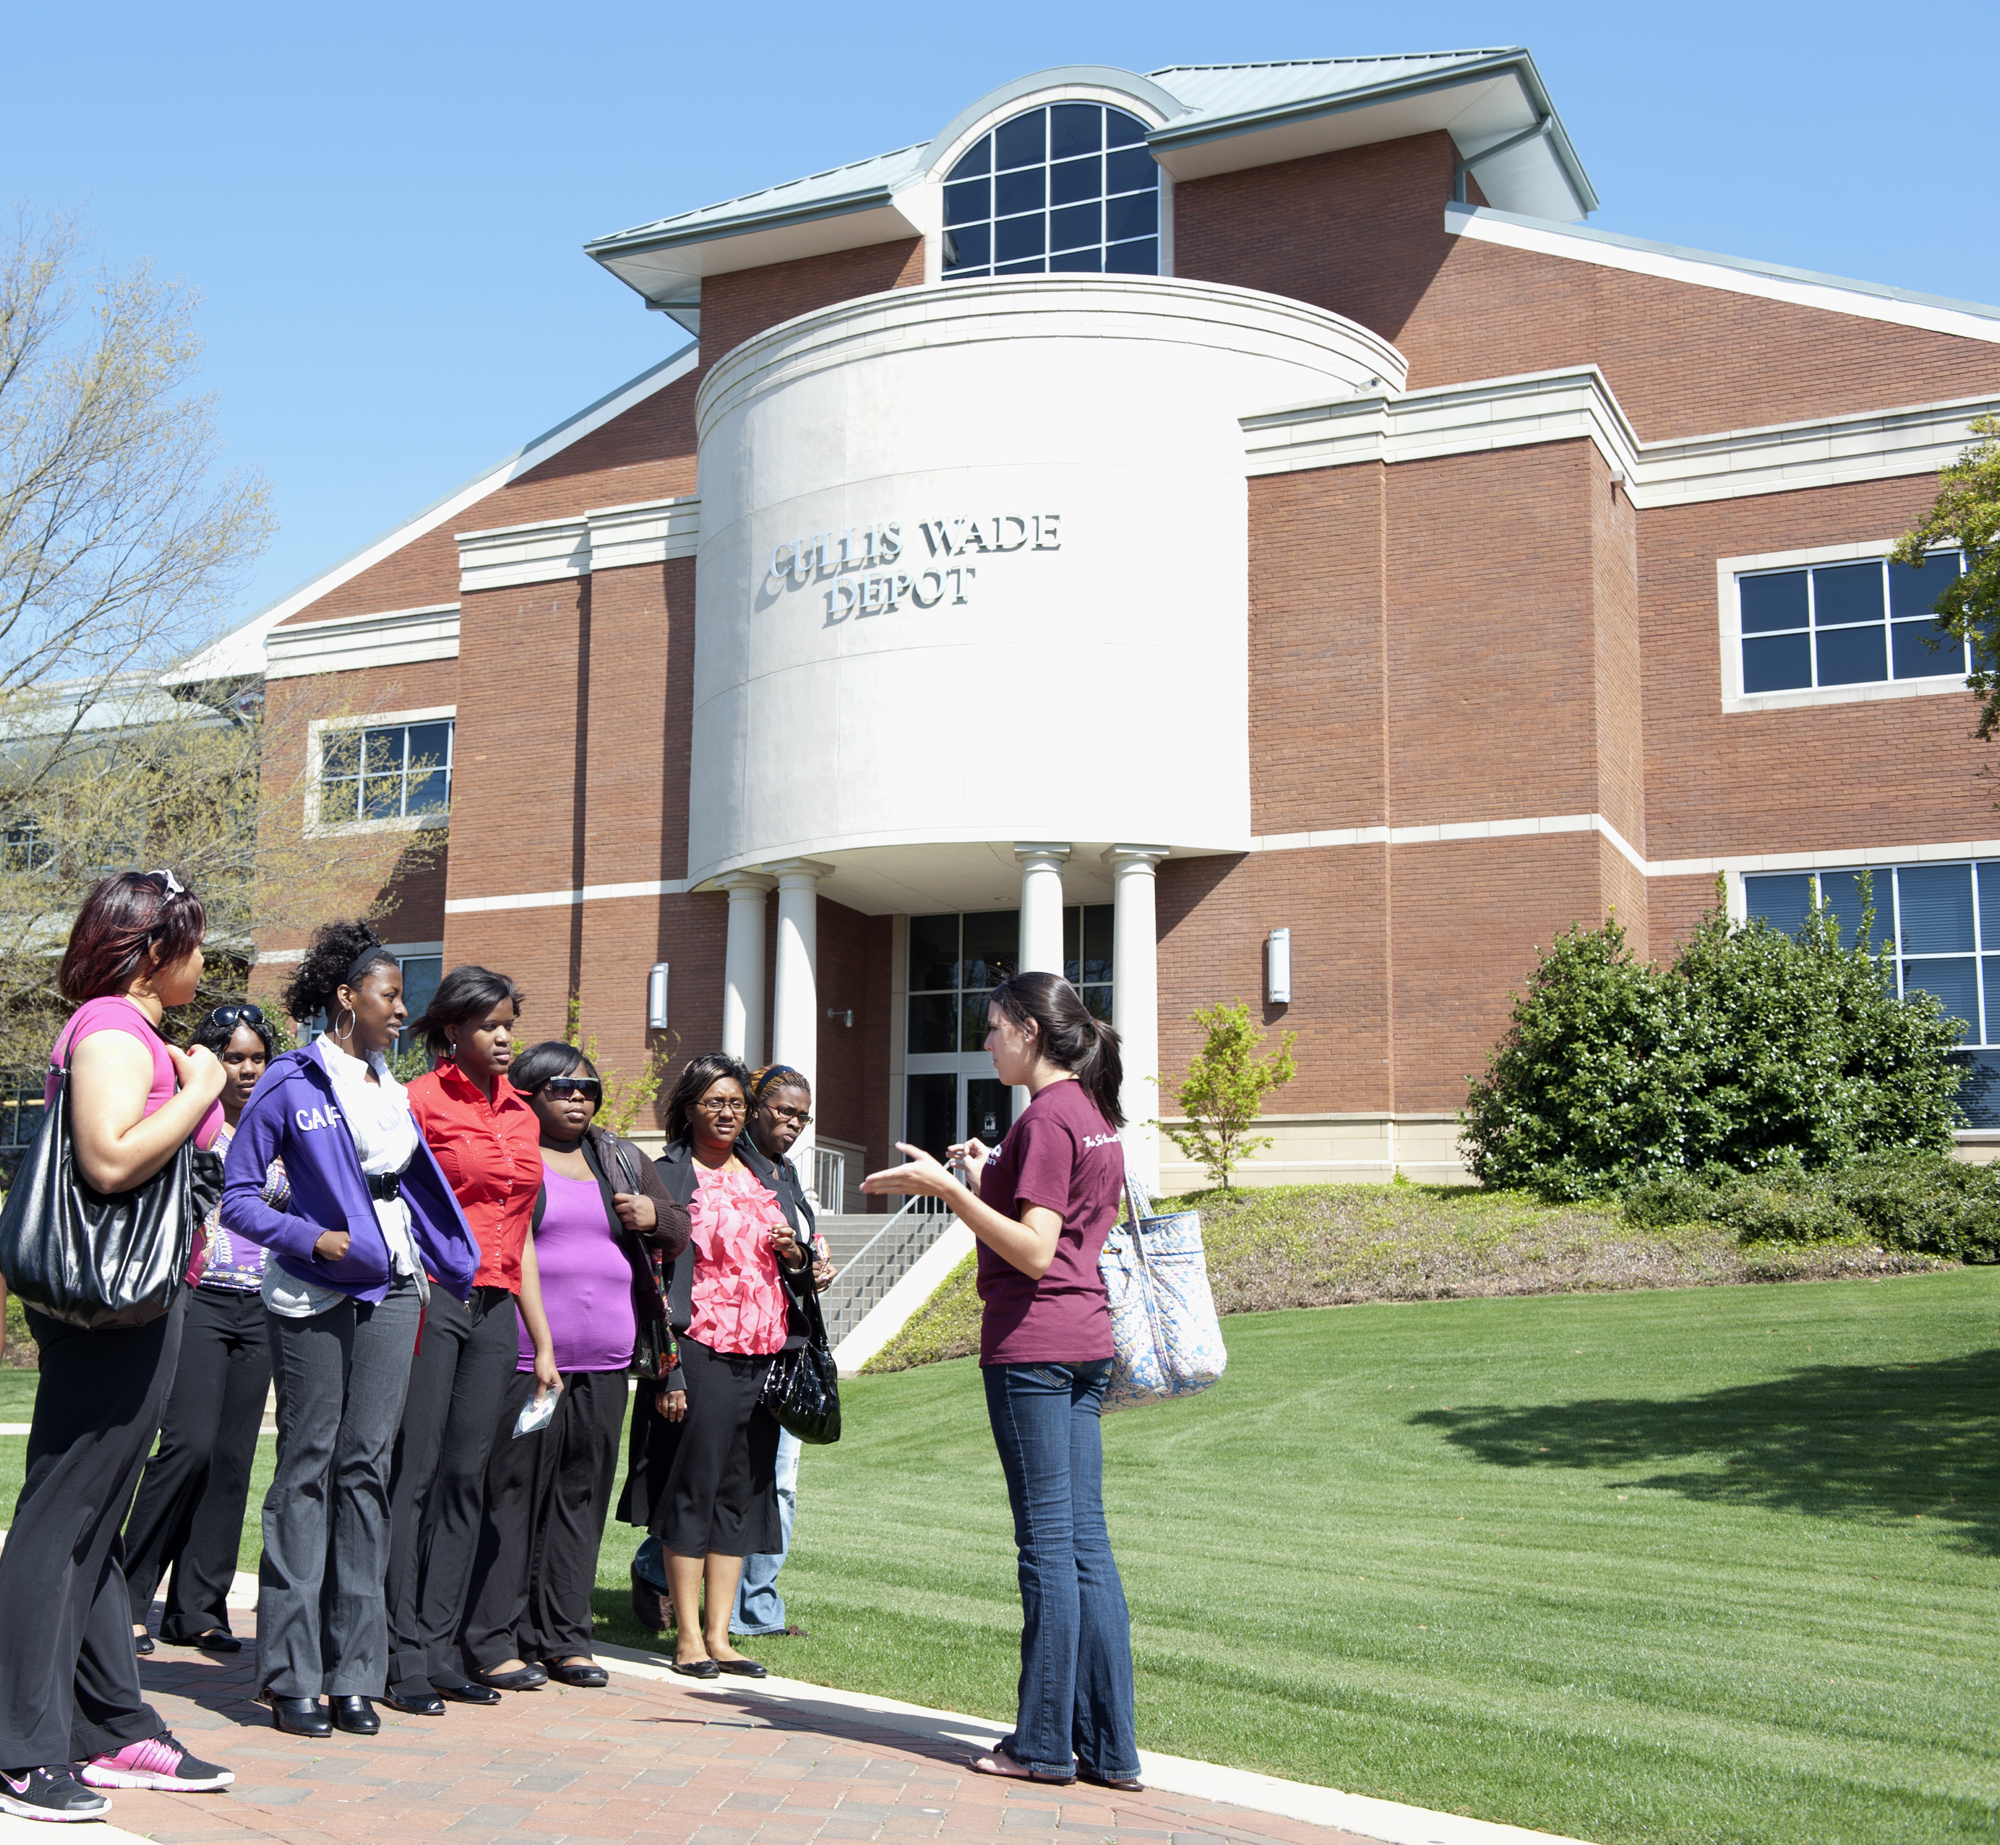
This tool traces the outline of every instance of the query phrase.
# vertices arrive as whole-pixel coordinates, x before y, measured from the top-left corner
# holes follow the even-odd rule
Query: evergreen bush
[[[1529,1189],[1552,1201],[1613,1195],[1643,1180],[1671,1187],[1678,1175],[1840,1168],[1878,1152],[1941,1154],[1949,1149],[1964,1070],[1954,1055],[1961,1029],[1929,994],[1895,998],[1891,950],[1872,947],[1872,910],[1848,943],[1831,913],[1817,910],[1795,937],[1760,920],[1733,925],[1718,908],[1703,917],[1667,967],[1637,961],[1615,916],[1598,929],[1573,928],[1553,944],[1516,1000],[1510,1026],[1460,1118],[1473,1172],[1486,1185]],[[1787,1191],[1772,1224],[1815,1213]]]
[[[1669,1174],[1638,1181],[1624,1193],[1627,1219],[1647,1229],[1702,1221],[1732,1229],[1743,1243],[1875,1242],[1885,1248],[1944,1256],[1972,1263],[2000,1262],[2000,1169],[1970,1165],[1938,1154],[1894,1152],[1865,1155],[1848,1166],[1810,1171],[1792,1163],[1749,1175],[1717,1169],[1706,1175]]]

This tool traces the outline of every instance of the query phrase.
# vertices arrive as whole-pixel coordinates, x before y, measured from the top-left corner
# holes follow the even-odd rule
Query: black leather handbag
[[[194,1227],[220,1189],[221,1159],[185,1143],[155,1176],[125,1193],[99,1193],[77,1173],[69,1116],[69,1072],[64,1068],[36,1137],[13,1179],[0,1218],[0,1272],[10,1292],[47,1317],[91,1330],[141,1326],[167,1313],[179,1290],[190,1257]]]
[[[838,1377],[817,1294],[808,1277],[804,1308],[810,1334],[805,1345],[783,1350],[774,1357],[761,1394],[762,1405],[785,1430],[807,1445],[827,1445],[838,1441],[841,1429]]]

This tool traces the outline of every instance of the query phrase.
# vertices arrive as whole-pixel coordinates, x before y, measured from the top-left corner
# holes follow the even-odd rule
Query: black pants
[[[236,1571],[258,1431],[273,1372],[266,1311],[258,1293],[196,1287],[188,1293],[178,1365],[165,1409],[158,1449],[147,1463],[124,1537],[124,1567],[133,1625],[145,1624],[160,1577],[172,1570],[160,1632],[165,1640],[185,1643],[230,1626],[226,1599]]]
[[[487,1474],[487,1501],[464,1636],[466,1661],[484,1670],[515,1656],[528,1661],[592,1656],[592,1600],[599,1551],[616,1477],[629,1389],[626,1372],[567,1372],[551,1423],[544,1430],[515,1439],[512,1424],[536,1391],[532,1373],[516,1373],[505,1394]]]
[[[478,1288],[466,1306],[433,1287],[419,1351],[412,1365],[391,1481],[391,1550],[387,1587],[389,1619],[389,1689],[411,1695],[427,1692],[431,1678],[460,1676],[457,1639],[479,1537],[497,1404],[516,1370],[519,1322],[513,1294],[498,1288]]]
[[[119,1532],[159,1425],[182,1334],[182,1304],[142,1328],[87,1332],[27,1309],[28,1330],[40,1348],[40,1371],[22,1488],[0,1561],[0,1768],[11,1772],[85,1759],[161,1733],[166,1726],[141,1694],[130,1626],[130,1602],[121,1568]]]
[[[718,1352],[684,1335],[679,1342],[688,1406],[663,1498],[656,1500],[652,1530],[669,1554],[684,1556],[774,1554],[784,1545],[774,1476],[780,1427],[761,1405],[761,1393],[772,1357]]]

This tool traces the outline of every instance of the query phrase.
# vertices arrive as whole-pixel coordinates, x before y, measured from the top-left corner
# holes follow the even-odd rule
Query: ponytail
[[[1089,1012],[1076,988],[1058,976],[1044,971],[1013,975],[992,991],[988,999],[1019,1029],[1034,1024],[1041,1056],[1054,1065],[1074,1075],[1113,1129],[1126,1125],[1118,1094],[1123,1080],[1119,1036],[1111,1026]]]

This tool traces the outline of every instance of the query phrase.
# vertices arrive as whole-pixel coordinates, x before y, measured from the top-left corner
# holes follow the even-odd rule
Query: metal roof
[[[1598,203],[1525,47],[1498,47],[1404,55],[1169,67],[1144,76],[1106,66],[1060,66],[1000,86],[965,109],[931,140],[595,238],[584,249],[658,308],[697,331],[701,276],[921,234],[925,227],[917,187],[966,129],[1010,102],[1078,85],[1131,96],[1141,112],[1157,118],[1147,142],[1170,175],[1185,180],[1438,129],[1449,131],[1489,202],[1534,216],[1570,220],[1592,211]]]
[[[1430,77],[1516,54],[1518,46],[1427,53],[1167,67],[1147,74],[1185,102],[1192,112],[1209,117],[1236,115],[1271,109],[1310,98],[1329,97],[1422,76]]]

